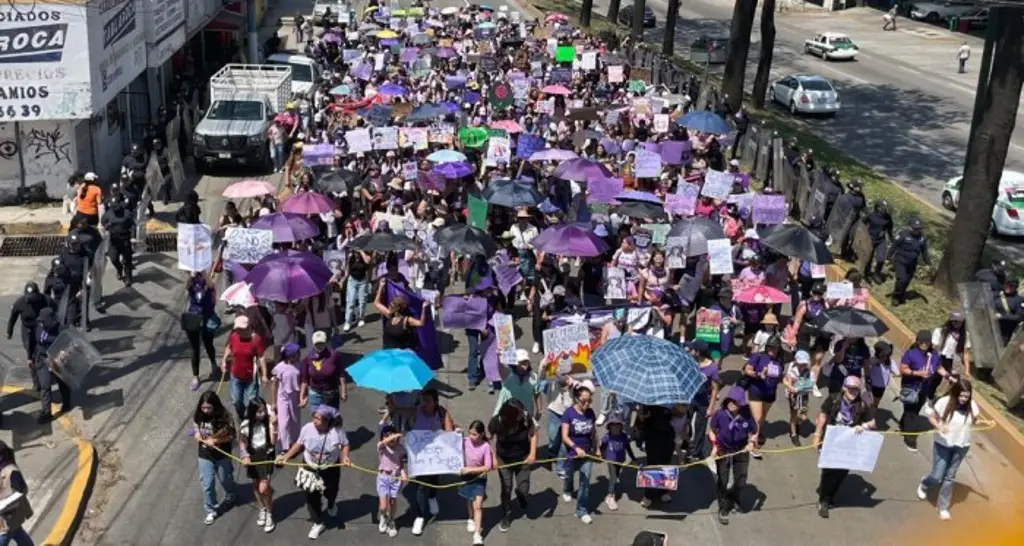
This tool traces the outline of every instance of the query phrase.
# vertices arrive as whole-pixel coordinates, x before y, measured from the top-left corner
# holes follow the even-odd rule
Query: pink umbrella
[[[220,300],[225,302],[229,305],[240,307],[249,307],[257,305],[258,301],[251,293],[250,284],[244,282],[237,282],[226,288],[220,298]]]
[[[563,161],[579,157],[576,153],[570,150],[560,149],[547,149],[535,152],[529,158],[530,161]]]
[[[753,304],[778,304],[785,303],[790,301],[790,297],[782,291],[772,287],[763,285],[756,285],[748,288],[737,294],[733,300],[740,303]]]
[[[328,213],[333,211],[335,207],[333,201],[321,194],[314,192],[303,192],[292,195],[282,203],[280,208],[282,212],[301,214],[315,214]]]
[[[561,13],[556,12],[549,15],[545,18],[545,24],[548,25],[555,23],[568,24],[569,20],[567,16]]]
[[[222,196],[233,199],[252,198],[274,194],[276,190],[275,186],[268,181],[255,179],[251,179],[238,182],[231,185],[225,189]]]
[[[515,133],[519,133],[523,132],[523,128],[516,121],[512,120],[501,120],[495,122],[490,125],[491,128],[503,130],[510,134]]]
[[[570,90],[560,85],[548,85],[541,89],[541,92],[547,94],[560,95],[567,96],[571,94]]]

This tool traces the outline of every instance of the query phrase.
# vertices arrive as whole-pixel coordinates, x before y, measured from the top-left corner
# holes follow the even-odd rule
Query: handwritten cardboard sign
[[[458,474],[464,465],[463,439],[460,434],[453,432],[418,430],[412,430],[405,433],[403,437],[408,457],[407,472],[410,477],[451,474]]]

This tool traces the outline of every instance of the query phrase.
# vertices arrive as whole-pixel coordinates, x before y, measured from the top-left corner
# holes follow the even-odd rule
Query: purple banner
[[[311,144],[303,147],[302,152],[302,160],[304,165],[308,166],[323,165],[328,166],[333,165],[334,157],[337,151],[334,145],[330,144]]]
[[[499,365],[499,359],[497,351],[497,336],[493,324],[489,321],[487,327],[487,335],[481,338],[479,350],[482,356],[482,361],[485,378],[490,383],[502,381]]]
[[[660,152],[663,163],[669,165],[678,165],[683,164],[683,155],[685,150],[688,156],[692,144],[688,141],[665,141],[661,143]]]
[[[387,281],[386,289],[383,295],[383,303],[387,306],[394,297],[402,296],[408,301],[410,314],[415,318],[423,320],[423,325],[416,329],[417,337],[419,342],[415,351],[433,371],[443,367],[440,351],[437,345],[437,332],[432,313],[422,314],[423,304],[423,299],[391,281]]]
[[[507,296],[513,287],[520,283],[524,280],[517,266],[508,265],[503,263],[494,267],[494,271],[499,290]]]
[[[620,178],[607,178],[605,179],[595,179],[588,182],[588,192],[587,201],[592,202],[610,204],[613,202],[615,196],[622,192],[624,187],[624,181]]]
[[[779,195],[762,195],[756,196],[753,202],[752,219],[755,224],[775,225],[784,223],[787,213],[787,209],[785,196]]]
[[[542,151],[545,147],[545,140],[539,136],[525,134],[521,134],[518,138],[517,142],[516,157],[520,159],[528,160],[532,154],[538,151]]]
[[[451,295],[443,297],[441,313],[443,326],[447,329],[459,329],[484,330],[486,326],[488,317],[488,307],[486,298],[478,296]]]

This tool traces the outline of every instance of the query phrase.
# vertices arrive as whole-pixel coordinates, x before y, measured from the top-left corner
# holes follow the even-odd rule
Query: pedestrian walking
[[[19,546],[33,546],[33,542],[30,536],[23,527],[24,523],[33,516],[33,511],[27,497],[29,492],[27,483],[21,471],[17,465],[13,449],[0,439],[0,502],[6,506],[0,517],[0,545],[7,546],[13,542]],[[15,495],[21,495],[16,499],[11,499]]]
[[[896,25],[897,13],[897,6],[893,5],[887,13],[883,15],[883,19],[884,23],[882,30],[885,31],[896,31],[897,29]]]
[[[232,505],[235,498],[236,485],[233,476],[233,467],[230,456],[233,441],[235,437],[235,430],[231,416],[215,392],[207,391],[201,395],[193,417],[194,425],[194,437],[198,443],[198,466],[201,486],[203,491],[203,506],[206,514],[204,524],[211,525],[224,509]],[[222,502],[218,503],[215,485],[215,481],[219,481],[225,492],[225,496]]]
[[[830,391],[830,395],[823,403],[816,422],[816,427],[813,439],[816,446],[822,445],[826,427],[831,426],[852,427],[856,434],[860,434],[867,430],[873,430],[875,426],[873,405],[862,397],[861,378],[855,375],[849,375],[843,380],[841,389],[837,392]],[[818,513],[821,518],[828,518],[830,509],[834,506],[834,497],[849,473],[848,469],[825,468],[821,470],[818,492]]]
[[[959,64],[959,73],[966,73],[966,64],[971,54],[971,49],[968,43],[965,41],[960,47],[958,51],[957,56]]]
[[[914,277],[919,261],[923,261],[927,265],[931,265],[930,256],[928,250],[927,238],[923,235],[923,222],[917,218],[913,218],[906,229],[900,232],[897,236],[888,252],[888,257],[891,261],[895,275],[895,280],[892,295],[892,306],[899,306],[906,302],[908,287]]]
[[[239,425],[239,452],[248,477],[252,480],[253,494],[260,509],[256,521],[257,525],[263,527],[264,532],[271,533],[275,528],[272,510],[273,495],[270,483],[274,468],[273,464],[277,432],[275,429],[271,411],[266,402],[259,397],[249,403],[246,413],[246,419]]]

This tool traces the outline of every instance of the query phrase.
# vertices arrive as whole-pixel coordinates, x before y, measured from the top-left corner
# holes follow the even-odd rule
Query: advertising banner
[[[103,107],[146,69],[145,26],[143,19],[144,10],[139,7],[143,0],[101,0],[88,5],[89,42],[89,54],[92,71],[92,104],[97,108]]]
[[[147,45],[147,66],[155,68],[161,66],[178,50],[184,45],[186,38],[184,7],[185,0],[142,0],[145,14],[145,38]]]
[[[0,73],[5,84],[0,89],[0,121],[26,121],[60,119],[86,119],[91,116],[90,91],[90,62],[85,3],[71,2],[52,4],[13,0],[0,4]]]

